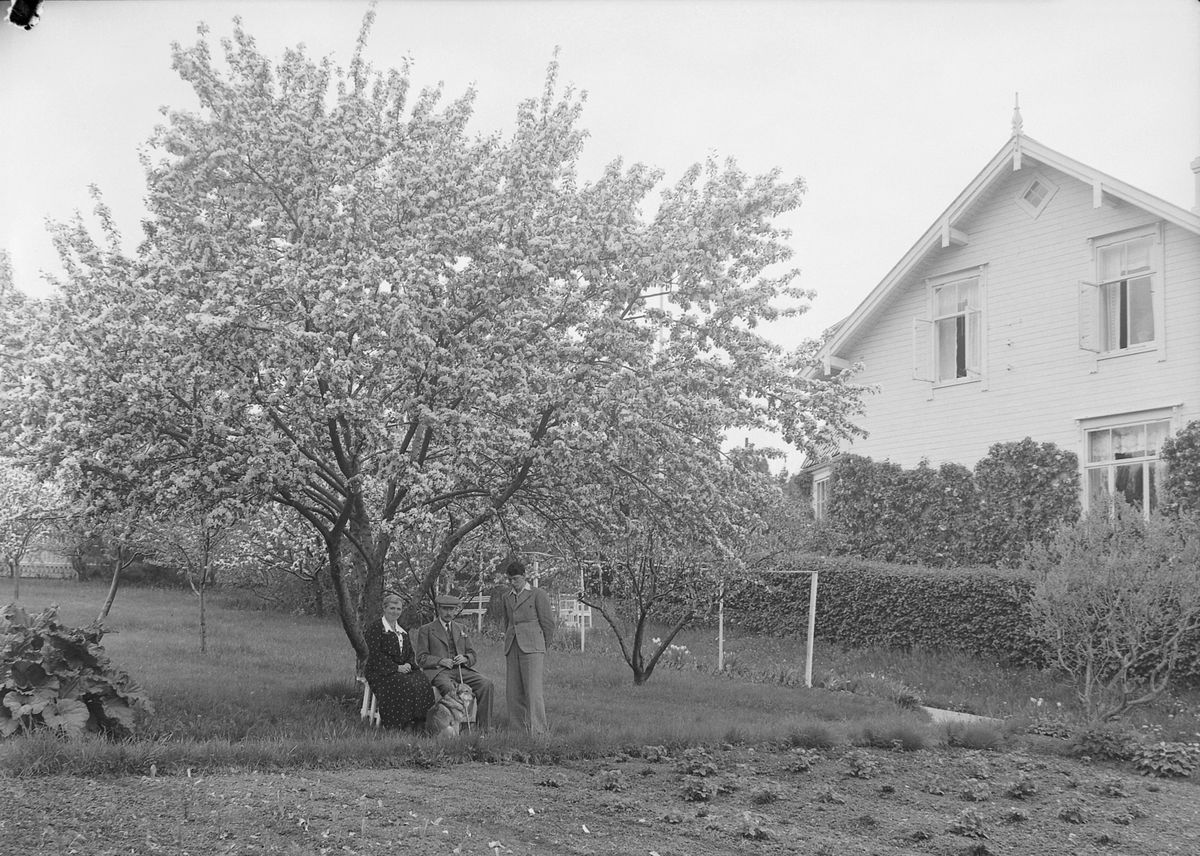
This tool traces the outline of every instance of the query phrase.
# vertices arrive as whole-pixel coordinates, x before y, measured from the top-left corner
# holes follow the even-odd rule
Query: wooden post
[[[481,565],[479,575],[479,584],[477,597],[481,599],[477,603],[478,610],[477,613],[477,635],[482,635],[483,615],[483,605],[481,600],[483,593],[484,577]]]
[[[583,562],[580,562],[580,589],[577,601],[577,618],[579,623],[580,641],[580,650],[582,654],[585,650],[585,642],[586,632],[583,611],[584,605],[582,600],[584,589],[584,567]]]
[[[805,679],[806,687],[812,688],[813,649],[815,637],[816,612],[818,581],[818,571],[812,571],[810,579],[810,590],[808,622]]]
[[[717,659],[718,673],[724,670],[724,603],[723,592],[724,586],[722,581],[719,588],[718,623],[718,654]]]

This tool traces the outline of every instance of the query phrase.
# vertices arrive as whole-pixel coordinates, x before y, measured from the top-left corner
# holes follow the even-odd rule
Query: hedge
[[[814,547],[819,552],[915,565],[1015,567],[1028,546],[1046,542],[1062,524],[1074,522],[1079,516],[1078,457],[1051,444],[1025,440],[994,444],[972,471],[958,464],[945,463],[935,469],[925,460],[912,470],[894,463],[848,454],[839,457],[833,472],[826,520],[819,529]]]
[[[961,651],[1014,666],[1046,667],[1048,660],[1045,647],[1034,633],[1027,604],[1032,593],[1031,581],[1019,574],[987,567],[935,568],[877,562],[854,558],[798,554],[776,564],[771,570],[726,592],[725,613],[728,623],[745,631],[785,637],[803,636],[807,633],[810,571],[819,571],[816,635],[821,640],[849,647],[909,650],[915,647]],[[1172,683],[1179,688],[1200,687],[1200,630],[1187,635]]]
[[[770,572],[726,595],[725,609],[728,621],[744,630],[782,636],[804,635],[807,631],[810,571],[819,571],[816,635],[823,640],[851,647],[879,647],[910,649],[916,646],[960,650],[982,657],[993,657],[1010,664],[1042,664],[1041,647],[1031,633],[1031,624],[1026,605],[1031,589],[1028,581],[1014,574],[990,568],[934,568],[889,564],[854,558],[797,555],[776,564]]]

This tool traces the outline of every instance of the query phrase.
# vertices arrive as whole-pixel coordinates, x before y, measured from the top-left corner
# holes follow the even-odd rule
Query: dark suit
[[[480,730],[487,730],[490,726],[494,690],[492,682],[474,669],[477,660],[476,653],[463,626],[454,621],[450,622],[450,635],[438,618],[418,628],[414,644],[417,664],[422,668],[432,684],[445,694],[454,694],[454,683],[461,681],[471,688],[477,700],[476,727]],[[466,657],[467,662],[461,667],[445,668],[438,662],[444,659],[453,659],[456,654]]]
[[[501,614],[504,625],[504,648],[506,656],[506,699],[510,727],[521,725],[536,736],[548,733],[543,693],[543,681],[545,652],[554,632],[555,622],[546,593],[538,588],[527,587],[519,592],[506,592],[501,599]]]

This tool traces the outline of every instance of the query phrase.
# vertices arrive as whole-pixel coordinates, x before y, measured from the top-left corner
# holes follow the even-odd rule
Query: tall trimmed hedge
[[[975,492],[970,471],[958,464],[945,464],[934,470],[925,461],[915,469],[907,470],[892,462],[876,462],[861,456],[845,456],[834,470],[828,515],[832,552],[891,562],[917,563],[941,566],[969,563],[973,542],[970,533],[975,517]]]
[[[915,470],[850,454],[840,459],[832,477],[827,519],[814,547],[821,552],[901,563],[944,567],[990,565],[1013,568],[1030,545],[1046,542],[1061,525],[1079,518],[1078,457],[1050,443],[1037,443],[1028,437],[1020,442],[994,444],[973,472],[958,464],[944,464],[935,470],[924,460]]]
[[[909,649],[916,646],[959,650],[1016,664],[1041,664],[1041,645],[1032,635],[1027,603],[1032,588],[1027,580],[1013,573],[987,568],[935,568],[892,565],[859,559],[798,555],[774,566],[777,573],[764,573],[758,581],[748,582],[726,598],[726,614],[731,623],[748,631],[784,636],[804,635],[807,631],[810,571],[819,571],[816,634],[821,639],[846,646]]]
[[[1048,542],[1063,524],[1074,523],[1080,516],[1078,458],[1073,452],[1065,451],[1051,443],[1036,443],[1030,437],[1018,442],[995,444],[975,466],[974,480],[977,496],[975,535],[977,549],[975,563],[1014,567],[1030,546]]]

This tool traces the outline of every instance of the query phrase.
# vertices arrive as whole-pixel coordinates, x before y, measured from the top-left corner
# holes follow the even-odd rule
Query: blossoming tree
[[[275,503],[293,510],[323,542],[338,609],[353,648],[365,656],[361,621],[378,612],[389,554],[397,543],[426,545],[414,594],[424,596],[464,539],[506,515],[538,507],[567,484],[639,485],[675,497],[672,514],[690,514],[683,490],[709,494],[714,508],[733,464],[720,450],[730,429],[769,429],[800,448],[849,433],[858,393],[843,380],[804,380],[801,359],[763,338],[757,325],[801,309],[807,294],[793,286],[784,233],[773,220],[800,204],[802,181],[744,174],[734,163],[697,165],[663,192],[655,212],[644,210],[663,176],[649,167],[613,162],[592,182],[579,178],[581,96],[558,87],[552,63],[542,95],[522,103],[509,136],[468,134],[474,92],[444,104],[438,88],[412,93],[408,69],[377,72],[363,58],[370,13],[347,70],[292,49],[272,63],[238,23],[217,62],[203,28],[195,46],[173,48],[174,67],[199,98],[199,112],[169,112],[146,155],[148,220],[136,255],[125,254],[108,210],[98,201],[99,238],[79,220],[54,228],[66,272],[54,309],[55,337],[36,362],[40,384],[27,396],[27,442],[47,461],[76,461],[83,493],[92,503],[167,509],[204,497],[206,503]],[[624,449],[655,448],[634,470]]]

